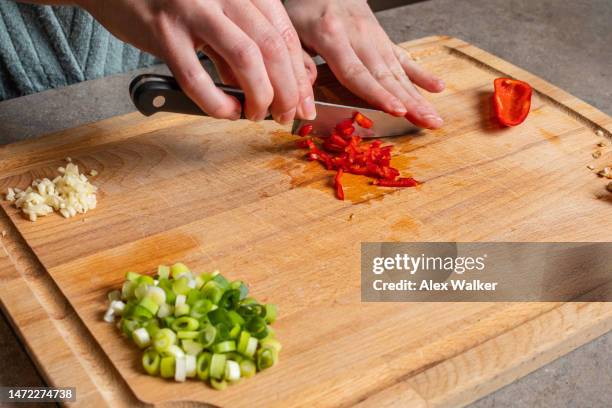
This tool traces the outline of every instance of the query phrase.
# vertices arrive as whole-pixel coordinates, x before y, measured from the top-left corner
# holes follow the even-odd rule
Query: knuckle
[[[283,50],[286,46],[282,39],[274,33],[269,32],[262,36],[259,42],[260,47],[263,55],[267,58],[273,58],[278,57]]]
[[[378,81],[381,82],[390,80],[394,79],[394,77],[392,73],[388,70],[384,69],[377,69],[372,72],[372,76]]]
[[[238,68],[247,69],[252,67],[260,56],[260,52],[257,46],[254,42],[245,42],[237,44],[232,50],[231,53],[231,57],[234,63]]]
[[[349,79],[353,77],[357,77],[362,76],[367,73],[367,69],[362,63],[358,62],[352,62],[341,69],[341,73],[343,77]]]
[[[342,27],[341,26],[341,21],[335,16],[331,14],[327,14],[323,16],[320,19],[318,31],[324,36],[333,38],[337,36],[341,31]]]
[[[299,39],[298,35],[296,31],[293,27],[289,26],[288,27],[284,27],[280,32],[280,36],[287,46],[291,49],[295,48],[299,43]]]

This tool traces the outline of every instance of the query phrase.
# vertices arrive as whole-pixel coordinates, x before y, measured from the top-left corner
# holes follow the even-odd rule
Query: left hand
[[[432,105],[421,94],[414,84],[430,92],[441,92],[444,88],[443,82],[417,65],[404,50],[392,42],[379,24],[365,0],[286,0],[285,7],[303,44],[323,57],[341,84],[372,105],[396,116],[404,116],[413,123],[426,128],[438,128],[442,126],[443,121]]]

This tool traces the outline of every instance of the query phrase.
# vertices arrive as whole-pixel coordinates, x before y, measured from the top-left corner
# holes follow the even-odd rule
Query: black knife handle
[[[150,116],[158,112],[171,112],[176,113],[207,116],[183,91],[175,79],[170,76],[151,74],[142,74],[133,79],[129,87],[131,99],[138,110],[146,116]],[[243,108],[242,111],[244,116],[244,108],[245,96],[242,90],[221,84],[214,84],[220,89],[227,94],[233,96],[238,99]]]

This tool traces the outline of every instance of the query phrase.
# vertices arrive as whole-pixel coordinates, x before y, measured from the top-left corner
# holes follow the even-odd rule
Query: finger
[[[403,103],[374,79],[369,71],[356,54],[347,38],[339,35],[323,36],[320,44],[318,50],[320,54],[326,61],[339,82],[358,96],[372,105],[392,114],[398,116],[406,115],[407,111]]]
[[[395,77],[371,40],[364,37],[353,39],[355,52],[374,78],[380,84],[390,93],[399,99],[403,104],[407,111],[406,117],[415,124],[424,127],[431,127],[428,119],[421,113],[424,111],[423,104],[408,93]]]
[[[236,99],[226,94],[216,87],[207,72],[205,71],[196,55],[193,42],[183,34],[175,33],[172,39],[172,46],[167,46],[163,47],[165,61],[183,90],[201,109],[209,115],[216,118],[223,118],[235,120],[240,118],[241,114],[241,105]]]
[[[211,48],[209,46],[205,46],[200,49],[210,58],[214,65],[220,78],[222,83],[227,85],[238,86],[239,84],[231,68],[223,58]]]
[[[316,117],[316,111],[314,103],[314,98],[312,86],[305,65],[304,57],[299,38],[287,14],[285,9],[280,1],[258,0],[253,0],[253,3],[274,27],[284,42],[287,48],[293,69],[299,95],[299,103],[297,107],[297,114],[300,118],[312,120]]]
[[[316,65],[314,61],[310,55],[307,52],[303,50],[303,56],[305,68],[307,72],[311,85],[313,85],[317,78],[317,74],[318,76]]]
[[[428,91],[437,93],[444,91],[445,85],[443,81],[422,68],[412,60],[404,49],[396,45],[394,48],[394,52],[400,64],[409,77],[415,84]]]
[[[262,120],[267,116],[268,109],[274,97],[274,93],[262,56],[256,43],[222,12],[211,8],[207,12],[210,16],[202,15],[203,24],[198,25],[198,35],[206,39],[211,48],[216,52],[230,65],[238,83],[245,94],[245,103],[244,110],[246,118],[257,121]]]
[[[290,122],[294,119],[299,101],[299,94],[297,82],[288,49],[280,35],[259,10],[249,1],[239,0],[230,3],[224,11],[227,16],[235,22],[258,46],[262,56],[273,91],[273,100],[269,111],[277,122],[285,124]]]
[[[409,79],[394,54],[391,45],[390,40],[378,37],[378,46],[367,47],[370,49],[378,51],[377,56],[384,61],[377,64],[382,67],[375,68],[379,74],[383,72],[394,79],[393,81],[387,79],[384,83],[387,88],[402,100],[406,107],[408,112],[406,118],[419,126],[434,129],[443,126],[443,121],[431,103],[425,99]],[[375,56],[364,57],[361,58],[375,58]],[[388,67],[388,71],[384,71],[384,67]],[[382,77],[384,81],[387,77]],[[395,87],[390,90],[389,87]]]

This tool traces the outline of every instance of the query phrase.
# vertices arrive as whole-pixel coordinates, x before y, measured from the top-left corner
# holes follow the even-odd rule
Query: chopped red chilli
[[[373,184],[383,187],[414,187],[419,184],[415,179],[407,177],[400,177],[399,171],[390,165],[392,146],[382,146],[382,140],[375,140],[370,143],[363,143],[362,138],[354,134],[355,130],[355,123],[364,129],[373,127],[373,121],[362,114],[358,112],[350,119],[346,119],[337,124],[329,137],[317,137],[315,142],[311,137],[297,141],[298,147],[309,149],[307,156],[311,161],[318,161],[324,165],[327,170],[336,170],[334,183],[337,198],[344,201],[344,191],[340,180],[345,172],[374,178]],[[312,125],[305,125],[297,132],[301,136],[307,136],[312,130]]]
[[[313,127],[313,125],[311,124],[304,124],[300,129],[298,133],[301,137],[307,136],[312,131]]]
[[[338,169],[336,175],[334,179],[334,183],[335,185],[337,198],[341,200],[344,200],[344,193],[343,188],[341,183],[341,179],[343,175],[343,169],[339,168],[341,169]]]

